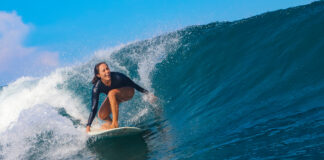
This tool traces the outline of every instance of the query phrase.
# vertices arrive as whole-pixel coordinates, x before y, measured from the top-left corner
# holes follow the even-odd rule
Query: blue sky
[[[191,25],[205,24],[217,21],[231,21],[249,17],[255,15],[266,12],[310,3],[315,0],[181,0],[150,0],[99,0],[95,1],[69,0],[34,0],[28,1],[6,0],[0,0],[0,85],[9,83],[22,76],[39,76],[59,67],[75,62],[85,57],[89,56],[98,49],[111,47],[125,43],[148,38],[167,32],[176,30]]]

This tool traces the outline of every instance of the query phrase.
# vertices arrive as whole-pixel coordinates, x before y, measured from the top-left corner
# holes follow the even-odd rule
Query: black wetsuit
[[[125,75],[121,73],[117,72],[112,72],[110,73],[111,77],[111,86],[109,87],[104,84],[103,84],[101,80],[98,80],[97,83],[95,83],[92,89],[92,106],[90,115],[88,121],[87,126],[91,126],[93,119],[94,119],[97,112],[99,99],[99,95],[100,93],[104,93],[108,96],[108,92],[113,89],[125,87],[131,87],[143,93],[147,93],[149,92],[135,83],[129,78]]]

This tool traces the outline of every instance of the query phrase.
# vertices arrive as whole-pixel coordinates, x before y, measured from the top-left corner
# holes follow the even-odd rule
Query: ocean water
[[[311,4],[267,13],[233,22],[219,22],[196,26],[191,26],[184,29],[149,39],[97,51],[87,61],[68,67],[58,69],[47,76],[39,78],[29,77],[21,77],[12,83],[0,88],[0,159],[206,159],[324,159],[324,0]],[[136,82],[156,95],[160,99],[153,105],[148,103],[145,96],[137,92],[132,100],[120,105],[119,126],[133,126],[142,128],[144,133],[138,136],[90,141],[85,133],[85,125],[90,112],[91,81],[94,64],[102,61],[107,62],[112,71],[122,72],[130,77]],[[102,122],[94,121],[93,127],[98,127]]]

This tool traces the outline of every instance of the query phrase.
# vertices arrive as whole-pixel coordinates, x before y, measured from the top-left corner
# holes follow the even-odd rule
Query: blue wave
[[[26,114],[14,129],[24,126],[30,116],[36,125],[38,115],[48,110],[52,118],[58,115],[65,117],[56,118],[60,123],[52,125],[59,127],[68,119],[73,122],[64,127],[81,127],[84,131],[84,126],[90,107],[92,68],[97,63],[105,60],[113,71],[123,72],[145,88],[153,92],[160,99],[155,106],[143,101],[139,92],[132,100],[120,106],[120,126],[137,126],[145,130],[142,138],[118,139],[105,141],[74,149],[71,153],[60,154],[62,159],[104,159],[108,158],[113,159],[129,158],[136,159],[323,159],[324,151],[324,54],[324,1],[318,1],[311,4],[263,14],[234,22],[219,22],[196,26],[192,26],[147,40],[132,43],[113,50],[100,51],[86,63],[61,70],[59,74],[65,79],[57,82],[54,95],[59,96],[63,89],[64,101],[72,94],[81,101],[79,108],[65,107],[65,103],[55,103],[50,101],[52,105],[40,105],[22,113]],[[45,139],[32,141],[43,142],[35,145],[48,145],[59,150],[58,144],[65,146],[64,142],[56,143],[61,134],[65,136],[68,132],[57,133],[49,128],[42,130],[38,128],[37,134],[45,133]],[[33,149],[38,147],[31,147],[32,152],[32,157],[48,158],[59,153]],[[0,143],[0,157],[11,157],[6,154],[16,149],[6,149],[14,144],[20,144],[20,140],[10,145]],[[84,144],[79,133],[74,132],[72,140],[68,140],[67,143]],[[10,155],[14,157],[31,157],[27,148],[26,155]],[[80,114],[72,114],[74,109],[80,110]],[[33,87],[38,85],[29,85],[29,90]],[[43,103],[49,103],[47,97]],[[16,131],[11,129],[6,134]],[[19,92],[23,89],[16,87]],[[46,126],[46,122],[39,125]]]
[[[272,12],[233,22],[219,22],[206,25],[188,27],[182,30],[125,46],[108,58],[104,59],[109,62],[113,61],[126,68],[128,75],[135,79],[143,79],[139,72],[141,63],[146,58],[154,64],[154,69],[149,73],[150,86],[161,100],[159,108],[148,111],[153,114],[134,124],[147,130],[145,138],[152,151],[147,154],[154,159],[165,158],[188,159],[253,159],[307,158],[314,159],[323,158],[324,88],[324,2],[320,1],[308,5]],[[132,102],[130,106],[146,105],[141,102]],[[126,106],[128,112],[135,109]],[[84,99],[90,96],[85,94]],[[135,108],[140,110],[144,108]]]
[[[247,159],[258,158],[263,159],[302,158],[319,159],[323,158],[324,98],[324,2],[320,1],[309,5],[264,14],[234,22],[213,23],[206,25],[189,27],[175,34],[181,35],[179,48],[162,62],[156,66],[156,70],[152,76],[153,81],[152,85],[158,95],[165,101],[163,119],[169,129],[164,136],[172,137],[167,144],[172,146],[164,156],[169,157],[200,159]],[[156,138],[157,143],[164,138]]]

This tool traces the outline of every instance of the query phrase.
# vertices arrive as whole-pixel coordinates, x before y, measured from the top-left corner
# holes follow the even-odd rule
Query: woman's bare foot
[[[116,128],[118,128],[118,126],[119,128],[118,123],[112,123],[110,126],[111,129]]]
[[[111,124],[113,123],[110,122],[106,122],[108,123],[104,123],[101,127],[101,129],[111,129]]]
[[[110,124],[111,126],[112,122],[112,120],[109,115],[104,121]]]
[[[109,115],[104,121],[107,123],[104,123],[101,127],[101,129],[111,129],[111,127],[110,127],[112,123],[112,121]]]

